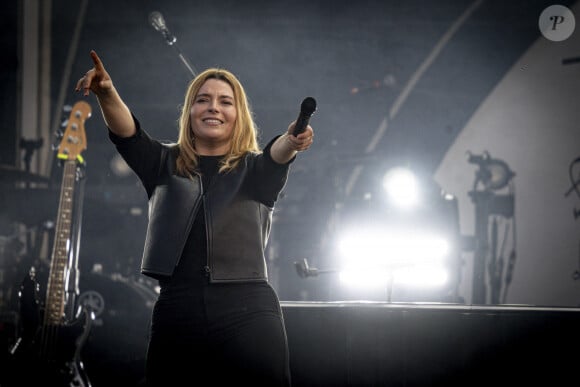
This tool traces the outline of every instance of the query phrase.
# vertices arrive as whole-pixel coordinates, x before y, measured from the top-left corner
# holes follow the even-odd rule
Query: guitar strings
[[[70,238],[71,230],[72,208],[72,196],[74,192],[74,187],[76,175],[76,160],[69,160],[64,163],[63,178],[59,202],[58,216],[55,229],[56,235],[54,243],[47,288],[45,311],[41,333],[40,354],[41,358],[49,361],[53,359],[57,350],[54,345],[58,342],[59,327],[65,323],[64,308],[66,302],[65,297],[65,283],[66,277],[65,273],[68,268],[68,257],[71,244]]]

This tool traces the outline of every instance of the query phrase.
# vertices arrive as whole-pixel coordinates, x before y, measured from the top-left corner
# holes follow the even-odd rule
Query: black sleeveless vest
[[[270,232],[273,208],[246,196],[243,190],[244,180],[248,170],[257,159],[257,155],[248,153],[233,171],[216,175],[212,182],[212,189],[205,194],[200,175],[182,177],[174,174],[177,147],[173,145],[163,145],[160,180],[149,199],[149,218],[141,266],[142,273],[155,278],[171,276],[180,258],[197,212],[201,208],[205,208],[207,243],[207,270],[211,282],[254,281],[267,281],[267,274],[265,256],[265,249]]]

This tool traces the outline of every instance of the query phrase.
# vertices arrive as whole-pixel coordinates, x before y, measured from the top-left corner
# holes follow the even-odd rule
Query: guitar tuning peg
[[[51,149],[52,151],[56,151],[58,150],[61,139],[64,137],[64,132],[59,129],[57,129],[54,134],[55,134],[55,141],[52,145],[51,143]]]
[[[68,118],[65,118],[61,123],[61,127],[65,128],[66,127],[67,127],[69,119],[68,121]]]
[[[64,105],[63,108],[63,112],[69,113],[68,112],[72,111],[72,106],[67,104],[68,105]]]

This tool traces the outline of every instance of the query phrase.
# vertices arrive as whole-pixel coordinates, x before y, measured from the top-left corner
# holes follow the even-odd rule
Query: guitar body
[[[89,313],[83,308],[73,321],[55,325],[42,325],[44,311],[40,306],[37,296],[38,286],[35,280],[27,276],[21,285],[20,311],[22,331],[19,339],[11,351],[10,381],[7,386],[47,385],[58,387],[72,386],[87,387],[91,386],[90,382],[80,358],[80,352],[87,338],[90,331],[92,319]]]

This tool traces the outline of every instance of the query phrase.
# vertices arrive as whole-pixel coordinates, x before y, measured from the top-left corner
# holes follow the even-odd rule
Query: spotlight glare
[[[391,279],[396,283],[413,286],[420,285],[426,287],[444,285],[448,279],[448,274],[445,265],[451,246],[448,240],[441,236],[425,230],[413,229],[407,230],[398,228],[373,226],[358,228],[350,233],[344,234],[338,245],[338,251],[341,256],[343,269],[340,274],[340,281],[347,285],[365,288],[375,287],[385,285]]]
[[[356,262],[376,265],[381,264],[400,264],[407,265],[422,262],[442,261],[450,251],[450,244],[445,238],[428,232],[413,230],[394,230],[387,228],[363,229],[344,234],[338,244],[338,251],[345,260],[350,260],[356,257]]]
[[[417,205],[419,201],[419,184],[414,174],[409,169],[399,167],[392,169],[386,173],[383,179],[383,186],[391,202],[402,209],[408,209]]]
[[[385,286],[388,284],[390,273],[386,270],[364,270],[354,268],[342,270],[339,274],[339,280],[345,285],[354,287],[367,289],[380,288]]]
[[[423,287],[428,286],[440,286],[445,284],[448,280],[449,275],[447,270],[440,266],[421,266],[419,267],[408,267],[399,269],[394,277],[397,283],[412,286],[419,286]]]

